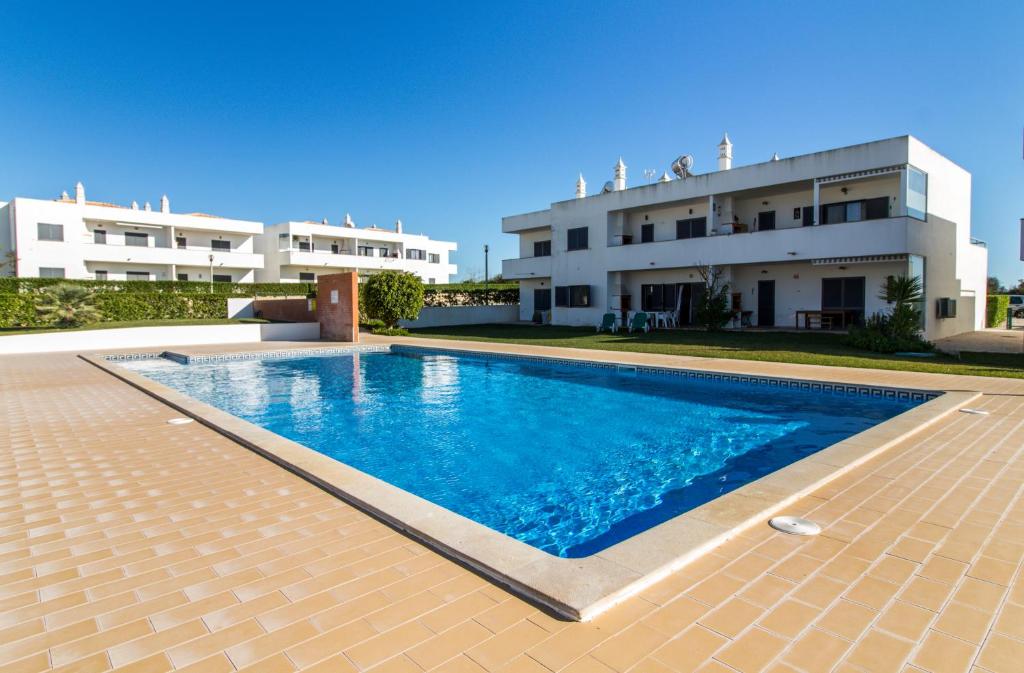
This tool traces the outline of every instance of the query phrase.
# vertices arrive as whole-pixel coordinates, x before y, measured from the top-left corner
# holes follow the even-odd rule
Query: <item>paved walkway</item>
[[[756,528],[589,624],[560,622],[198,423],[168,426],[173,410],[71,355],[0,357],[0,661],[0,671],[277,671],[626,672],[958,671],[1020,672],[1024,661],[1024,500],[1024,381],[604,353],[569,350],[565,356],[673,362],[712,368],[926,387],[959,387],[987,392],[976,405],[990,415],[954,414],[797,504],[793,509],[823,524],[824,534],[807,540]]]
[[[1024,353],[1024,330],[1018,329],[1010,330],[994,328],[968,332],[938,340],[935,345],[941,350],[949,353],[969,352],[1010,353]]]

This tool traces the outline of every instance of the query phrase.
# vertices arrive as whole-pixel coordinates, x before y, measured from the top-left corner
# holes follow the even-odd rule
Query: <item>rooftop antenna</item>
[[[643,169],[643,173],[647,180],[648,184],[651,184],[657,172],[656,170],[651,168]]]
[[[691,169],[694,163],[693,155],[686,154],[680,156],[672,163],[671,168],[673,172],[679,179],[683,180],[687,177],[692,176]]]
[[[601,193],[607,193],[615,191],[615,187],[613,181],[608,181],[604,183],[602,188]]]

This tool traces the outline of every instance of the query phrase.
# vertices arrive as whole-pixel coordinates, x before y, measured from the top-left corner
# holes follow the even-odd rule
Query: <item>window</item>
[[[187,238],[180,236],[175,238],[175,244],[178,249],[187,249]]]
[[[436,279],[434,278],[429,278],[427,283],[431,285],[436,284]]]
[[[542,257],[551,255],[551,240],[545,240],[543,241],[536,241],[533,243],[534,257]]]
[[[149,238],[148,234],[128,232],[125,235],[125,246],[144,247],[148,247],[148,240]],[[148,280],[148,272],[146,275]]]
[[[567,250],[570,251],[588,249],[588,227],[579,227],[567,230],[568,239],[567,242]]]
[[[374,248],[371,246],[358,246],[357,251],[358,256],[365,256],[370,257],[374,256]]]
[[[96,280],[108,280],[108,272],[105,270],[97,270],[93,273]]]
[[[431,253],[428,255],[428,259],[429,263],[433,263],[437,264],[440,263],[440,255],[435,253]]]
[[[646,311],[674,311],[676,307],[678,289],[676,284],[650,284],[652,285],[641,285],[641,310]]]
[[[926,220],[927,206],[927,174],[911,166],[907,166],[907,188],[905,202],[906,200],[907,215],[920,220]]]
[[[94,237],[94,244],[107,244],[107,232],[104,230],[100,230],[98,229],[93,231]]]
[[[64,268],[41,267],[39,270],[39,278],[65,278],[65,272]]]
[[[845,277],[841,278],[828,278],[822,279],[822,300],[821,307],[822,311],[838,311],[844,314],[843,324],[847,325],[861,323],[864,317],[865,299],[865,277]]]
[[[340,247],[338,243],[332,243],[331,246],[330,250],[332,254],[340,254]]]
[[[37,223],[38,240],[45,241],[63,241],[63,225],[57,224]]]
[[[228,283],[232,282],[232,276],[229,274],[213,274],[213,282],[221,282]]]
[[[569,286],[569,307],[590,307],[590,285],[575,285],[573,286]]]
[[[221,251],[230,251],[231,247],[230,241],[220,240],[211,240],[211,249]]]
[[[561,307],[590,307],[590,285],[575,285],[573,286],[561,286],[555,288],[555,305]]]
[[[889,217],[889,197],[879,197],[870,199],[821,205],[820,224],[832,224],[885,218]]]
[[[419,260],[421,261],[426,259],[426,253],[424,250],[416,249],[406,249],[406,258],[412,260]]]
[[[641,242],[643,243],[654,242],[654,225],[655,224],[651,223],[641,225]]]
[[[190,279],[188,273],[177,273],[177,277],[176,275],[178,281],[186,282]]]
[[[774,230],[776,227],[775,211],[763,211],[758,214],[757,219],[757,223],[758,231]]]
[[[148,272],[129,271],[125,274],[128,281],[134,280],[149,281],[150,279],[150,273]]]
[[[293,236],[293,245],[298,248],[299,251],[311,251],[312,246],[309,240],[300,240],[298,236]]]
[[[676,239],[682,239],[706,237],[706,217],[700,217],[681,220],[676,221]]]
[[[379,256],[383,258],[386,258],[391,256],[388,248],[384,247],[382,247],[378,249]]]
[[[316,277],[314,272],[299,272],[299,281],[306,282],[315,282]]]

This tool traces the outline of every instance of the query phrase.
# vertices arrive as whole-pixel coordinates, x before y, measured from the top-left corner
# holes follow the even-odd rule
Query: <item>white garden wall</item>
[[[29,334],[0,336],[0,355],[94,350],[113,351],[125,349],[196,345],[246,343],[255,343],[263,341],[298,341],[319,339],[319,323],[275,323],[263,324],[252,324],[145,327]]]
[[[408,328],[415,328],[478,324],[502,323],[515,322],[519,320],[519,305],[489,305],[482,306],[424,307],[421,311],[418,319],[414,321],[401,321],[400,326]]]

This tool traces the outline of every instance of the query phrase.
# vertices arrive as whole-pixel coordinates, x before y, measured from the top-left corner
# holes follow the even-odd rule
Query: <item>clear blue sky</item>
[[[1007,283],[1024,276],[1018,257],[1018,222],[1024,211],[1022,135],[1024,100],[1023,2],[976,3],[892,2],[725,3],[689,2],[471,3],[344,8],[331,3],[214,3],[4,2],[0,14],[0,200],[16,195],[50,197],[82,180],[91,199],[155,201],[166,191],[175,211],[197,210],[273,223],[287,219],[339,219],[349,211],[360,225],[388,225],[401,216],[407,230],[458,241],[460,274],[483,275],[483,243],[491,244],[491,273],[500,270],[500,258],[516,256],[514,237],[500,234],[500,216],[539,209],[572,195],[577,172],[582,171],[594,190],[610,177],[619,154],[630,167],[630,184],[643,182],[643,168],[665,169],[681,151],[696,155],[696,173],[712,169],[722,131],[729,131],[739,165],[911,132],[973,173],[974,236],[989,241],[990,271]]]

